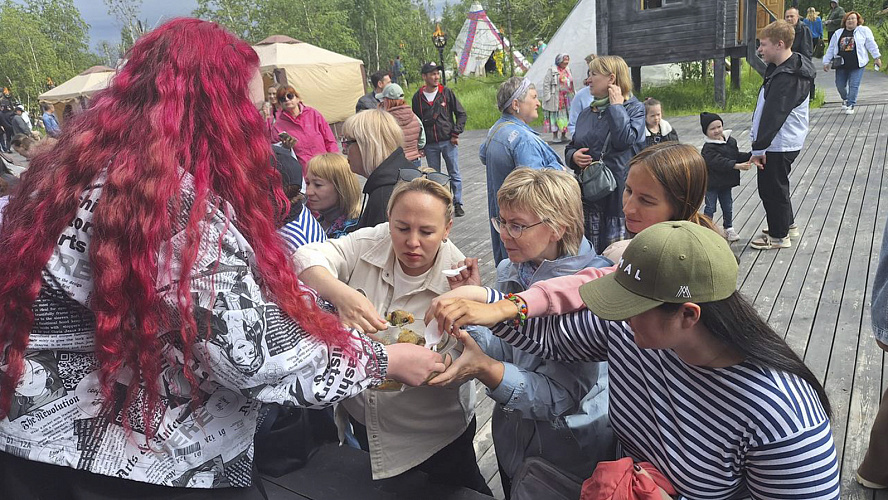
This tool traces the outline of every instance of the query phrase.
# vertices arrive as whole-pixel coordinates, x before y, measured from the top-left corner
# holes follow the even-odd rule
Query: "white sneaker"
[[[842,102],[841,109],[844,111],[848,109],[847,101],[843,100]]]
[[[854,106],[849,106],[845,109],[844,113],[847,115],[851,115],[855,113]]]
[[[758,250],[768,250],[786,248],[791,248],[791,242],[788,237],[782,238],[774,238],[764,235],[750,242],[751,247]]]
[[[736,231],[733,227],[730,227],[725,229],[725,236],[727,241],[731,242],[738,241],[740,238],[739,234]]]

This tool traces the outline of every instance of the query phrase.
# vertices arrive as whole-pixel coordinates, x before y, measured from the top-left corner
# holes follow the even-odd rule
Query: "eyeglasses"
[[[343,156],[348,154],[349,147],[357,142],[356,140],[352,139],[343,138],[341,141],[341,146]]]
[[[531,228],[539,225],[548,222],[548,219],[541,220],[540,222],[526,226],[515,223],[507,223],[499,217],[494,217],[490,219],[494,229],[498,234],[502,234],[504,228],[511,237],[516,239],[520,238],[524,231]]]
[[[446,174],[434,171],[430,172],[424,172],[418,169],[404,168],[399,169],[399,180],[409,182],[420,177],[424,177],[445,187],[450,188],[451,177]]]
[[[282,102],[286,102],[294,99],[298,96],[292,93],[287,93],[278,99]]]

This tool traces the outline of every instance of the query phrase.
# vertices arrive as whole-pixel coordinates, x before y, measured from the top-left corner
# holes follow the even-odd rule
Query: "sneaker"
[[[848,109],[847,101],[843,100],[842,102],[841,109],[844,111]]]
[[[465,214],[461,203],[456,203],[454,207],[454,213],[455,217],[463,217]]]
[[[851,115],[855,113],[854,106],[849,106],[845,109],[844,113],[847,115]]]
[[[733,227],[730,227],[725,229],[725,236],[727,241],[731,242],[738,241],[740,238],[739,234],[736,231]]]
[[[884,485],[872,482],[864,478],[858,473],[856,473],[856,479],[859,484],[866,488],[880,490],[888,489],[888,485]]]
[[[751,247],[758,250],[768,250],[786,248],[791,248],[791,242],[789,238],[773,238],[765,235],[750,242]]]
[[[800,235],[799,227],[795,224],[789,226],[788,235],[787,233],[788,238],[793,239],[798,239]],[[769,231],[767,227],[762,230],[762,234],[769,235]]]

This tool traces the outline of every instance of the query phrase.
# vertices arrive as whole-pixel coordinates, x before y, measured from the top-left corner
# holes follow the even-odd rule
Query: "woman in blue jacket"
[[[632,85],[628,67],[620,56],[600,56],[590,61],[588,83],[594,99],[590,106],[584,109],[577,118],[576,128],[571,141],[565,148],[566,164],[578,173],[600,159],[613,174],[617,182],[616,190],[599,201],[584,203],[585,234],[596,249],[605,249],[612,243],[626,238],[625,218],[622,209],[622,197],[630,159],[645,147],[645,108],[631,92]]]
[[[487,386],[487,393],[497,404],[492,417],[492,431],[503,487],[507,500],[520,478],[522,466],[528,458],[539,457],[554,467],[581,480],[589,475],[600,460],[613,460],[617,446],[607,415],[607,366],[603,363],[592,362],[566,363],[552,361],[521,351],[495,336],[485,327],[472,332],[472,340],[466,339],[463,353],[446,372],[428,382],[431,386],[457,384],[474,377]],[[583,218],[579,186],[575,178],[567,172],[519,168],[508,175],[497,195],[501,214],[492,221],[507,249],[508,257],[497,266],[497,290],[506,293],[519,293],[538,281],[574,273],[585,268],[610,266],[613,262],[598,255],[583,235]],[[476,265],[470,261],[471,270],[463,271],[466,277],[474,275],[474,282],[480,283]],[[469,282],[455,278],[450,285]]]
[[[527,78],[513,77],[505,81],[500,87],[497,93],[497,105],[502,114],[501,118],[489,129],[487,139],[480,149],[480,161],[486,166],[489,216],[493,219],[499,215],[497,200],[497,193],[505,178],[517,167],[524,166],[536,169],[550,168],[560,170],[565,169],[559,157],[528,123],[537,119],[540,105],[537,91]],[[491,237],[496,265],[506,258],[506,250],[496,231],[491,226]]]

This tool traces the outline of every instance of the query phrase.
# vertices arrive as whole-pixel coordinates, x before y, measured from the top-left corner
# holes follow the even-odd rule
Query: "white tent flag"
[[[471,6],[466,19],[455,41],[452,49],[457,57],[459,74],[466,75],[473,73],[477,73],[479,68],[483,69],[491,54],[497,50],[503,50],[504,55],[508,54],[510,42],[503,36],[488,17],[483,7],[476,3]],[[526,72],[530,66],[526,58],[517,50],[513,50],[513,54],[516,72]]]
[[[588,66],[585,61],[586,56],[597,53],[596,0],[580,0],[576,5],[550,41],[545,49],[537,58],[526,75],[538,88],[542,86],[547,70],[555,65],[555,59],[558,54],[566,54],[570,56],[569,67],[577,90],[581,87],[583,81],[586,77]]]

